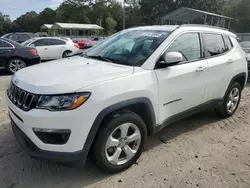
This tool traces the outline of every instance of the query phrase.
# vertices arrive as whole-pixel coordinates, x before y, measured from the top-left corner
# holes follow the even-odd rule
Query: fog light
[[[59,145],[66,144],[70,136],[71,132],[71,130],[67,129],[53,129],[37,128],[33,128],[33,130],[36,135],[43,143],[50,144]]]
[[[51,133],[65,133],[72,132],[68,129],[53,129],[39,128],[33,128],[33,131],[36,132]]]

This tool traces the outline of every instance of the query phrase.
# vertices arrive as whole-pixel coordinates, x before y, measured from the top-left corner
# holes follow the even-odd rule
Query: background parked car
[[[80,49],[87,49],[93,47],[95,44],[95,42],[87,38],[80,38],[76,39],[73,39],[73,42],[78,44]]]
[[[40,57],[39,57],[36,49],[28,47],[25,47],[18,43],[8,39],[2,38],[0,38],[0,68],[4,68],[5,69],[11,74],[13,74],[19,70],[28,66],[40,63]]]
[[[40,37],[48,37],[49,36],[47,32],[37,32],[36,34]]]
[[[250,41],[244,41],[240,43],[241,46],[246,53],[248,61],[249,63],[250,59]]]
[[[94,41],[97,43],[102,41],[106,38],[102,37],[94,37],[93,40]]]
[[[29,40],[22,43],[22,45],[27,46],[34,47],[37,49],[38,53],[41,58],[41,60],[52,60],[57,59],[64,58],[78,54],[82,53],[81,52],[73,42],[68,41],[61,38],[53,37],[42,37],[40,38],[34,38]]]
[[[250,81],[250,41],[242,41],[240,44],[243,49],[246,53],[246,57],[248,62],[248,72],[249,78],[248,76],[248,81]]]
[[[9,33],[2,36],[1,38],[5,38],[15,41],[19,43],[21,43],[27,40],[32,38],[39,37],[37,34],[33,33],[19,32],[21,33]]]

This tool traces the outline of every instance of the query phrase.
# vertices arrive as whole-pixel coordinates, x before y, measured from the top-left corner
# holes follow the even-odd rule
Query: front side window
[[[192,61],[197,60],[201,58],[201,51],[200,38],[198,33],[187,33],[178,37],[170,46],[167,50],[167,52],[178,52],[182,53],[183,57],[184,57],[184,61]]]
[[[31,44],[34,44],[36,46],[48,46],[49,44],[49,40],[47,39],[40,39],[36,40],[36,41]]]
[[[101,60],[108,60],[111,62],[131,66],[141,66],[151,55],[169,35],[170,33],[169,31],[147,30],[131,30],[129,31],[121,32],[116,34],[112,36],[108,39],[98,44],[89,50],[89,51],[83,55],[88,58],[95,58]]]
[[[216,34],[203,34],[203,38],[205,47],[205,53],[206,57],[209,57],[219,55],[225,53],[227,51],[224,43],[222,35]]]

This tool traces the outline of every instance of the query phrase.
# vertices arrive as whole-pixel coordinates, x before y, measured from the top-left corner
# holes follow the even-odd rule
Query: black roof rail
[[[221,29],[227,31],[228,31],[228,29],[216,26],[207,25],[197,24],[183,24],[179,26],[182,27],[189,27],[187,26],[196,27],[204,27],[217,29]]]

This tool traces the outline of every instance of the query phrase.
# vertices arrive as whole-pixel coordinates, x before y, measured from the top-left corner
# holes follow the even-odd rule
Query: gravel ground
[[[147,188],[151,187],[156,188],[160,187],[169,188],[187,188],[191,187],[214,188],[250,188],[250,118],[249,114],[250,110],[250,87],[247,87],[244,91],[240,107],[235,115],[231,118],[222,120],[215,115],[213,111],[207,111],[196,115],[165,128],[162,132],[155,136],[149,138],[148,147],[136,164],[128,170],[122,173],[115,175],[110,175],[105,173],[100,170],[89,160],[84,168],[71,168],[63,165],[50,163],[46,161],[40,161],[32,159],[21,150],[12,133],[7,112],[7,107],[4,100],[4,93],[10,79],[10,76],[0,76],[0,188],[25,188],[29,187],[42,188],[79,188],[88,187],[93,188],[130,187],[143,187]]]

